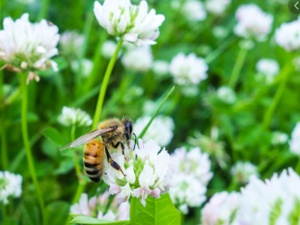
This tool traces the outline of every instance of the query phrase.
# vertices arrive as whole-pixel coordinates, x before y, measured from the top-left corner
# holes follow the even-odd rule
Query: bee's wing
[[[73,148],[84,144],[107,132],[115,130],[115,128],[108,128],[106,129],[98,129],[90,132],[78,138],[74,141],[67,145],[61,148],[60,150],[63,150],[69,148]]]

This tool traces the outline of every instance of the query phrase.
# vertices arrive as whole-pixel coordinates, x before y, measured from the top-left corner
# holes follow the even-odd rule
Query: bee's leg
[[[126,176],[122,170],[118,163],[113,160],[109,152],[107,147],[105,147],[105,150],[107,158],[107,162],[115,169],[119,171],[125,176]]]
[[[111,145],[115,148],[118,148],[119,144],[120,145],[122,150],[122,154],[125,156],[124,152],[125,148],[124,144],[121,142],[116,143],[118,144],[113,144]]]
[[[137,138],[135,134],[136,133],[133,133],[134,137],[135,137],[133,150],[135,150],[135,149],[137,142]]]

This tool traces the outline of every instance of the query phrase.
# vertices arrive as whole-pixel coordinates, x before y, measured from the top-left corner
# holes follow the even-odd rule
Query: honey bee
[[[95,182],[99,182],[102,176],[104,168],[104,152],[105,152],[108,163],[115,169],[121,172],[125,177],[125,175],[121,168],[112,158],[109,152],[109,148],[117,148],[121,146],[123,156],[125,147],[123,142],[125,142],[128,147],[132,135],[133,125],[132,121],[126,118],[121,119],[123,120],[115,119],[108,119],[104,121],[99,124],[97,129],[86,134],[78,138],[72,142],[61,149],[72,148],[85,144],[84,151],[84,156],[83,158],[85,170],[90,179]],[[94,139],[100,136],[102,137],[102,141]]]

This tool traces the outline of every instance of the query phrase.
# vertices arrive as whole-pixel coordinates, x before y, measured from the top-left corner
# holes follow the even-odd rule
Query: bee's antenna
[[[134,152],[137,142],[137,135],[136,137],[135,133],[133,133],[134,137],[135,137],[133,150]]]

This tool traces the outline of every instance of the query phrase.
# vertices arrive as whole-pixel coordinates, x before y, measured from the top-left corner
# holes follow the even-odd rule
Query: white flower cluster
[[[264,59],[260,59],[256,64],[256,69],[258,73],[265,76],[265,79],[267,83],[269,83],[273,82],[275,75],[277,75],[279,71],[279,65],[277,61],[271,59],[267,59],[263,58]]]
[[[131,4],[130,0],[105,0],[102,6],[97,0],[94,4],[94,13],[100,25],[101,26],[106,29],[108,33],[114,36],[119,37],[126,41],[134,43],[139,46],[144,45],[154,44],[157,42],[153,41],[159,36],[158,28],[166,18],[162,15],[156,15],[155,9],[151,9],[148,14],[148,5],[146,1],[141,1],[139,6],[133,5]]]
[[[159,115],[152,122],[150,126],[147,131],[143,137],[143,140],[148,140],[152,139],[157,142],[160,146],[164,146],[168,145],[171,141],[173,137],[174,123],[172,118],[171,117]],[[151,117],[149,116],[145,116],[137,119],[134,125],[135,131],[138,134],[140,134],[145,126],[150,121]]]
[[[17,72],[26,71],[30,71],[27,81],[28,82],[32,79],[40,80],[35,71],[38,70],[45,70],[51,67],[55,70],[58,70],[57,65],[54,61],[50,60],[50,58],[58,54],[57,45],[59,40],[58,27],[52,24],[50,25],[46,20],[42,20],[38,23],[29,23],[29,15],[26,13],[14,22],[10,17],[5,18],[3,22],[3,30],[0,30],[0,60],[4,61],[7,65],[7,68]]]
[[[20,175],[14,174],[7,171],[0,171],[0,203],[7,204],[8,204],[9,201],[7,200],[11,197],[12,197],[16,198],[21,196],[22,190],[22,176]]]
[[[300,122],[298,122],[292,132],[290,141],[289,142],[290,151],[300,156]]]
[[[202,21],[208,17],[203,4],[201,1],[193,0],[180,1],[176,0],[178,1],[172,1],[171,4],[172,8],[181,12],[181,13],[185,18],[188,21],[193,22]]]
[[[207,11],[215,15],[219,15],[223,14],[227,7],[231,2],[231,0],[207,0],[205,3],[205,4]]]
[[[105,173],[102,179],[110,186],[109,190],[110,194],[116,194],[116,201],[119,203],[126,201],[131,197],[139,198],[142,205],[146,206],[146,200],[149,195],[156,198],[159,198],[161,194],[167,192],[169,189],[171,178],[170,162],[171,164],[170,156],[164,147],[163,150],[155,141],[151,140],[144,143],[140,138],[133,151],[134,142],[132,140],[130,149],[126,148],[125,151],[125,156],[119,151],[111,153],[111,157],[118,163],[126,175],[125,177],[120,171],[115,169],[105,161]]]
[[[108,191],[107,191],[102,194],[98,196],[95,196],[89,199],[87,194],[85,193],[81,194],[79,201],[79,202],[71,206],[70,211],[70,213],[75,214],[81,214],[109,221],[122,220],[128,220],[129,218],[129,212],[130,206],[128,201],[118,204],[115,199],[114,199],[110,205],[109,209],[107,212],[107,207],[109,203],[109,197],[110,195]],[[106,212],[105,214],[103,213]]]
[[[236,95],[234,91],[229,87],[225,86],[221,86],[223,87],[218,88],[217,93],[218,98],[223,102],[227,104],[232,104],[236,102]]]
[[[122,63],[126,68],[136,72],[146,72],[151,68],[153,60],[152,54],[151,50],[149,46],[143,46],[141,47],[137,47],[128,49],[128,50],[124,55],[122,58]]]
[[[255,176],[258,177],[258,173],[257,168],[256,166],[249,162],[245,162],[239,161],[231,168],[231,174],[236,181],[241,184],[247,184],[251,176]]]
[[[58,122],[65,126],[74,126],[72,125],[81,126],[90,126],[92,123],[92,121],[90,117],[87,113],[82,110],[78,108],[63,107],[62,112],[62,113],[58,118]]]
[[[197,207],[201,205],[206,199],[205,194],[207,189],[206,187],[213,174],[210,171],[210,161],[207,153],[202,153],[200,149],[196,147],[188,151],[183,147],[182,147],[175,150],[171,156],[173,177],[172,178],[172,186],[170,189],[170,196],[173,202],[179,209],[182,213],[187,214],[188,212],[188,207]]]
[[[215,194],[204,207],[202,210],[201,225],[227,225],[231,224],[232,221],[231,221],[234,217],[236,213],[240,203],[240,198],[241,198],[240,194],[235,192],[229,193],[224,191],[219,193]]]
[[[208,67],[204,60],[202,58],[198,58],[194,53],[192,53],[186,56],[182,53],[178,53],[172,60],[170,66],[170,72],[174,78],[174,82],[180,85],[197,85],[203,80],[207,78],[207,73]]]
[[[288,140],[288,135],[285,133],[278,131],[274,131],[272,134],[271,142],[273,146],[274,145],[286,144]]]
[[[298,174],[291,169],[283,171],[280,175],[274,174],[271,179],[264,182],[254,177],[251,178],[249,184],[241,190],[241,200],[236,220],[234,225],[253,225],[262,224],[267,225],[271,224],[280,225],[286,225],[299,224],[300,218],[300,178]]]
[[[264,40],[269,33],[271,29],[273,20],[272,16],[263,12],[257,5],[253,4],[247,4],[245,5],[241,5],[237,10],[235,15],[238,22],[234,29],[236,35],[246,38],[250,38],[250,37],[254,38],[259,41],[260,41]]]
[[[84,42],[84,38],[83,35],[78,33],[74,31],[65,31],[61,36],[60,41],[59,41],[62,52],[62,54],[66,55],[67,56],[75,56],[73,55],[79,56],[80,52],[80,50],[79,46],[82,46]]]
[[[300,46],[300,40],[299,35],[300,37],[300,17],[298,17],[298,19],[294,21],[287,23],[283,23],[276,31],[275,36],[275,40],[278,45],[282,47],[287,51],[290,51],[299,50]]]

